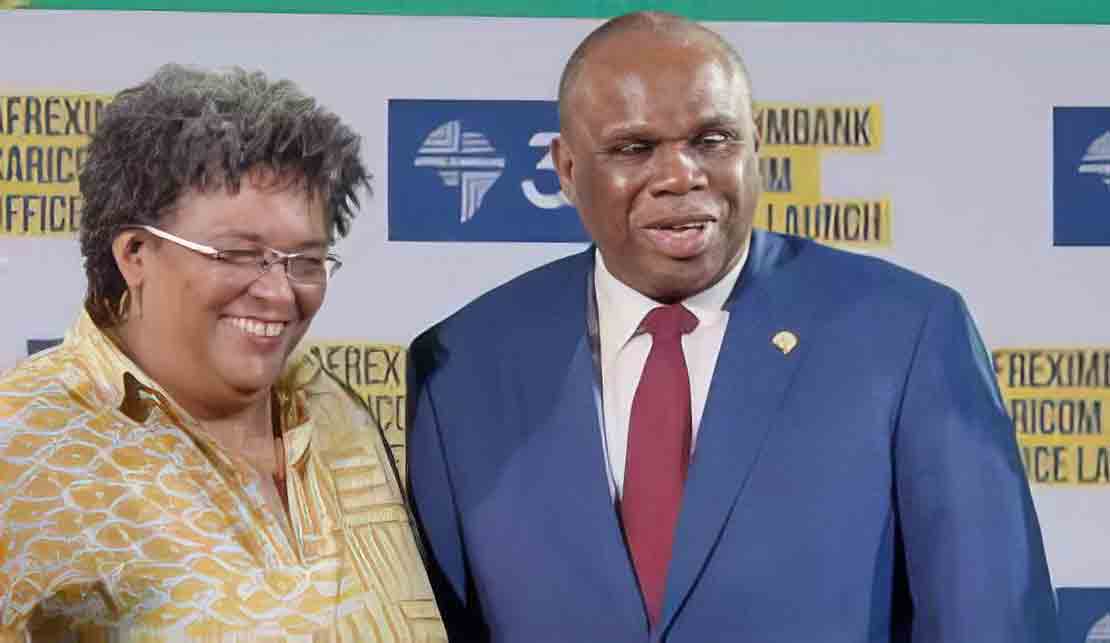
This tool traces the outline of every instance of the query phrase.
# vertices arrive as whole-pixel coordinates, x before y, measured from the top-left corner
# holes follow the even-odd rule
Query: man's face
[[[612,35],[587,55],[568,97],[566,127],[552,149],[565,194],[572,200],[611,272],[624,283],[657,301],[677,301],[712,286],[737,263],[749,235],[759,188],[749,90],[743,77],[725,56],[703,38],[678,39],[637,31]]]

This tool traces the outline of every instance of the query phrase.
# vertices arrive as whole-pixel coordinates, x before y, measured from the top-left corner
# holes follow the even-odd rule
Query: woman
[[[167,65],[146,82],[119,95],[104,112],[79,178],[84,204],[80,241],[89,283],[84,309],[61,346],[32,358],[0,378],[0,642],[32,640],[121,641],[424,641],[445,639],[388,451],[367,412],[309,358],[291,355],[323,301],[329,279],[341,262],[328,248],[347,232],[360,189],[369,188],[356,134],[291,83],[237,70],[220,74]]]

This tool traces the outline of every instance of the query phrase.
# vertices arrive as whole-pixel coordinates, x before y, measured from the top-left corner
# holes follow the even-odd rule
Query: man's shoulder
[[[504,335],[513,329],[534,327],[536,322],[567,312],[567,306],[580,306],[584,311],[587,280],[591,272],[593,258],[590,252],[579,252],[532,269],[484,293],[424,333],[459,335]]]
[[[782,253],[789,258],[783,262],[785,273],[793,277],[796,282],[818,297],[834,298],[838,300],[865,298],[893,298],[926,302],[956,294],[951,288],[927,276],[883,258],[828,246],[810,240],[771,233],[762,233],[770,237],[769,242],[783,245]]]

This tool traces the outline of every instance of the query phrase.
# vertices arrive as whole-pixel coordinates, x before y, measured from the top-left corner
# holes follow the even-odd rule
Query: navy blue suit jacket
[[[651,631],[607,483],[591,352],[587,336],[587,284],[593,269],[592,249],[532,271],[482,296],[414,341],[410,356],[409,482],[437,597],[453,640],[522,642],[798,642],[1045,643],[1056,639],[1054,604],[1038,526],[1009,419],[1004,412],[986,353],[961,298],[952,290],[883,261],[837,251],[806,241],[757,231],[739,281],[692,458],[668,575],[661,623]],[[784,329],[797,335],[798,346],[786,355],[770,339]]]

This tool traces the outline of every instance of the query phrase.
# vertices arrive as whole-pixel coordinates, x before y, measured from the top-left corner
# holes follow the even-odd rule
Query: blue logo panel
[[[1060,643],[1110,643],[1110,588],[1057,588],[1057,594]]]
[[[582,242],[589,240],[576,212],[562,195],[548,146],[559,130],[556,102],[552,101],[482,100],[432,100],[390,99],[388,107],[389,240],[396,241],[461,241]]]
[[[1110,107],[1057,107],[1053,109],[1054,159],[1053,205],[1054,209],[1054,246],[1080,245],[1110,245]]]

